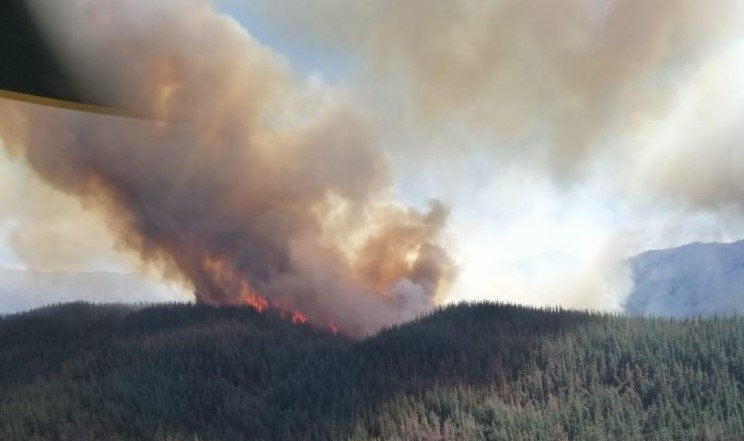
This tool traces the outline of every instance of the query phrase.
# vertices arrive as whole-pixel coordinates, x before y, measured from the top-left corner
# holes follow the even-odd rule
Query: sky
[[[434,198],[448,208],[450,216],[435,243],[448,251],[456,271],[437,301],[489,300],[610,310],[619,310],[633,283],[623,261],[644,251],[699,241],[729,242],[744,238],[742,209],[744,160],[740,119],[744,116],[744,16],[739,1],[642,0],[583,0],[506,2],[427,0],[366,2],[354,6],[339,0],[216,0],[212,6],[273,58],[278,70],[292,77],[302,96],[321,96],[320,103],[342,102],[346,111],[359,117],[385,162],[390,181],[386,198],[423,213]],[[49,270],[85,270],[142,271],[141,257],[114,234],[107,216],[29,165],[20,152],[6,146],[0,160],[0,266]],[[206,3],[194,0],[183,8],[198,10]],[[117,2],[98,0],[101,5]]]

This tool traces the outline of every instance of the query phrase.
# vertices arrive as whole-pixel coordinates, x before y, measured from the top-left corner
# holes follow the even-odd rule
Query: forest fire
[[[299,312],[295,311],[296,312],[293,312],[291,316],[292,318],[292,322],[295,324],[305,324],[307,321],[307,317],[303,314]]]
[[[270,305],[268,300],[256,294],[249,292],[247,292],[242,295],[242,305],[251,307],[260,313],[267,311],[270,307],[278,311],[282,319],[289,319],[294,324],[308,324],[308,319],[306,315],[298,311],[287,312],[287,310],[275,302]]]
[[[390,198],[389,164],[370,124],[346,101],[334,98],[329,87],[319,94],[297,79],[276,54],[253,39],[247,32],[198,1],[188,5],[137,0],[127,1],[127,14],[119,13],[123,3],[100,0],[93,2],[54,2],[61,9],[55,32],[72,59],[96,60],[85,68],[106,87],[90,93],[112,93],[111,99],[123,108],[157,116],[158,122],[48,109],[20,103],[0,102],[0,143],[48,183],[105,215],[108,226],[124,248],[132,249],[144,263],[193,289],[197,301],[215,305],[248,305],[261,312],[278,303],[294,323],[339,324],[347,333],[363,335],[389,324],[412,318],[433,308],[454,276],[454,265],[441,240],[449,209],[434,199],[427,210],[411,209]],[[116,16],[116,26],[99,18]],[[98,11],[91,19],[89,4],[95,4]],[[74,24],[85,19],[87,27]],[[121,33],[129,27],[140,31]]]
[[[268,308],[269,304],[267,300],[257,295],[249,293],[243,296],[242,304],[252,307],[259,312],[264,312]]]
[[[330,330],[334,335],[338,334],[339,330],[338,326],[333,323],[329,323],[328,325]]]

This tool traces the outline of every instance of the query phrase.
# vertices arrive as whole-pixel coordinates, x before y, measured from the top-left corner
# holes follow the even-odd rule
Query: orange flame
[[[221,288],[230,291],[239,291],[238,304],[251,307],[261,314],[270,309],[277,312],[282,320],[290,320],[293,324],[298,325],[309,324],[309,318],[302,312],[298,311],[274,301],[271,302],[259,294],[251,287],[249,282],[224,259],[220,258],[208,257],[204,262],[205,269],[211,274],[213,278]],[[338,327],[334,324],[330,324],[329,328],[333,334],[338,333]]]
[[[251,293],[247,293],[243,295],[243,299],[242,303],[245,305],[251,306],[259,312],[263,312],[267,309],[269,305],[267,300],[257,295]]]
[[[307,321],[307,317],[303,314],[297,311],[296,311],[292,313],[292,322],[295,324],[305,324]]]

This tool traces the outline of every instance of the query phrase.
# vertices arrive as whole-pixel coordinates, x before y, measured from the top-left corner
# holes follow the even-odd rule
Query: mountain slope
[[[737,318],[681,321],[617,317],[486,304],[451,306],[421,319],[358,341],[302,325],[294,325],[273,311],[261,314],[249,309],[178,305],[138,308],[71,304],[0,318],[0,439],[25,440],[439,440],[593,440],[597,439],[658,440],[741,439],[744,435],[744,320]]]
[[[645,314],[681,317],[701,315],[705,316],[737,313],[744,312],[744,241],[727,244],[717,243],[695,243],[672,249],[649,251],[630,260],[635,287],[626,301],[625,310],[631,314]]]

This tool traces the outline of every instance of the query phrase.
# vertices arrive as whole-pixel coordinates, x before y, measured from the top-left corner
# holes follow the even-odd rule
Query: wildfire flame
[[[267,300],[257,295],[250,293],[243,295],[242,300],[243,298],[242,304],[252,307],[259,312],[263,312],[268,309],[269,304]]]
[[[307,321],[307,317],[303,314],[297,311],[296,311],[292,313],[292,322],[295,324],[305,324]]]
[[[329,323],[328,326],[330,330],[334,335],[338,334],[339,330],[339,327],[333,323]]]

